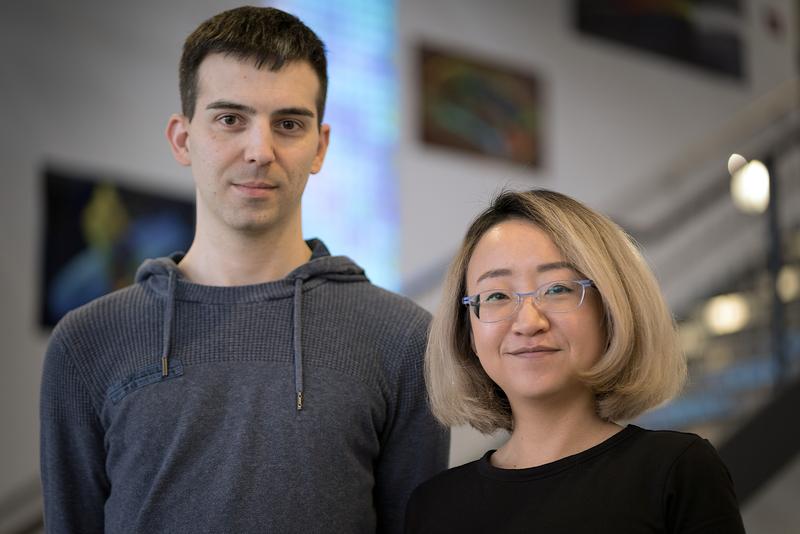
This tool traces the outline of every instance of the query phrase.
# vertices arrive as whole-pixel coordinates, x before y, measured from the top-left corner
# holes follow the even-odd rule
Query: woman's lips
[[[559,351],[561,349],[547,346],[535,346],[531,347],[524,347],[508,351],[507,354],[512,356],[532,358],[545,356]]]

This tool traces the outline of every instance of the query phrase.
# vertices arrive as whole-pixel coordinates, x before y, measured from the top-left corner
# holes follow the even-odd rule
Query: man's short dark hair
[[[245,6],[223,12],[202,23],[185,41],[180,64],[180,90],[182,113],[191,120],[194,114],[198,90],[198,72],[201,62],[210,54],[219,53],[245,60],[253,60],[257,69],[265,66],[274,72],[280,69],[289,61],[307,61],[316,73],[320,83],[316,104],[319,124],[323,118],[327,89],[327,64],[324,44],[314,32],[295,16],[274,8]]]

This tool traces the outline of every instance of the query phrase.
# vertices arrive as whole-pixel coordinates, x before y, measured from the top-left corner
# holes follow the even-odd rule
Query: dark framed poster
[[[44,207],[42,274],[40,297],[40,324],[51,327],[67,312],[98,297],[132,283],[136,269],[145,259],[163,256],[178,250],[187,250],[194,233],[194,202],[163,196],[157,193],[136,190],[116,184],[111,179],[93,175],[72,173],[47,167],[43,176]]]
[[[742,35],[745,23],[741,0],[575,0],[576,27],[580,32],[680,61],[719,75],[741,80],[744,76]]]

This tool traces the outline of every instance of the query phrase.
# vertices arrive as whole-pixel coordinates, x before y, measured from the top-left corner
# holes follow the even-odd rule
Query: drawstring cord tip
[[[166,356],[162,358],[162,377],[164,377],[168,376],[169,372],[168,367],[168,360]]]
[[[297,392],[296,403],[296,408],[298,411],[302,410],[303,406],[303,394],[302,390]]]

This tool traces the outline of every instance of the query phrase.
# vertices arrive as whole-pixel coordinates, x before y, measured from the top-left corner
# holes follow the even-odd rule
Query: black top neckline
[[[527,481],[552,476],[604,453],[635,435],[643,431],[639,426],[629,424],[620,431],[602,442],[583,451],[543,465],[527,468],[513,469],[501,468],[491,465],[490,456],[496,451],[495,449],[487,451],[482,458],[477,461],[477,469],[480,474],[489,478],[506,481]]]

